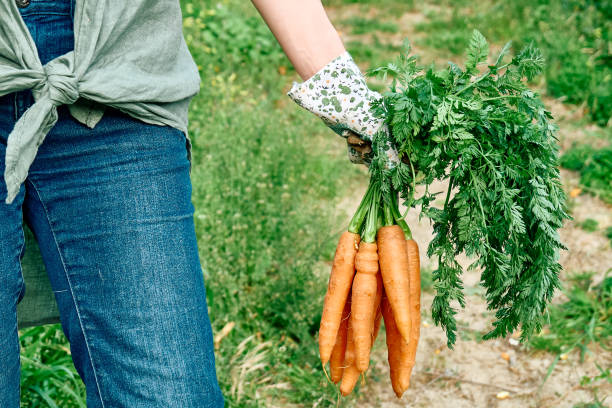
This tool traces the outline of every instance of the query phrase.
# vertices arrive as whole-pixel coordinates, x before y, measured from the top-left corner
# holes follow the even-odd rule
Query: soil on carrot
[[[481,336],[491,328],[492,312],[487,310],[482,288],[479,284],[480,272],[465,272],[464,277],[467,307],[459,311],[460,335],[454,350],[447,349],[445,333],[433,324],[430,313],[433,296],[432,290],[423,292],[421,337],[410,387],[401,400],[397,399],[391,388],[383,329],[372,351],[371,375],[359,389],[359,395],[352,405],[360,407],[454,407],[499,407],[503,408],[534,407],[572,407],[598,399],[607,405],[612,399],[612,385],[600,380],[595,387],[585,383],[585,378],[592,378],[600,374],[595,363],[605,368],[612,359],[612,353],[592,343],[582,360],[577,348],[570,354],[560,356],[542,351],[530,351],[518,343],[518,333],[503,339],[481,341]],[[601,281],[612,265],[612,252],[609,239],[603,234],[586,231],[579,224],[587,218],[595,219],[602,230],[612,226],[612,207],[594,197],[578,192],[578,174],[563,170],[562,177],[574,220],[567,222],[561,232],[561,237],[568,249],[561,254],[563,281],[573,273],[594,272],[593,283]],[[547,99],[546,102],[561,128],[559,133],[561,149],[566,149],[592,125],[580,125],[582,113],[556,100]],[[364,16],[362,10],[353,5],[327,9],[330,16],[346,43],[358,40],[366,44],[372,44],[372,35],[352,35],[348,26],[341,23],[357,15],[369,18],[377,17],[376,10]],[[426,249],[432,237],[432,227],[427,219],[419,220],[418,211],[410,210],[407,220],[420,247],[422,271],[435,269],[435,260],[426,257]],[[378,37],[386,36],[386,41],[399,45],[403,37],[422,35],[409,28],[425,19],[422,13],[413,10],[392,20],[400,29],[393,33],[377,33]],[[368,185],[365,168],[363,185],[339,204],[339,209],[348,215],[341,225],[346,225]],[[416,52],[426,59],[441,61],[440,50],[420,49]],[[558,290],[554,302],[566,301],[565,296]],[[463,265],[468,266],[468,259],[460,259]],[[439,191],[446,190],[446,185],[440,184]]]

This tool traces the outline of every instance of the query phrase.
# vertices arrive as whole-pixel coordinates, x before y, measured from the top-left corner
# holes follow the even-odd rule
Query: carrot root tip
[[[327,379],[330,383],[334,384],[329,375],[329,374],[326,369],[325,364],[322,364],[322,368],[325,375]]]

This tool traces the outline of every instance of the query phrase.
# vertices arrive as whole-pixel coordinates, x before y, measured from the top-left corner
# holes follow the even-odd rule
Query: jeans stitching
[[[25,279],[23,273],[23,271],[21,261],[21,257],[18,262],[19,268],[19,272],[21,276],[21,280],[22,286],[21,284],[20,294],[25,291]],[[22,235],[22,243],[21,247],[19,251],[19,255],[20,257],[24,249],[25,245],[25,235],[24,231],[23,226],[23,224],[21,229]]]
[[[54,231],[53,230],[47,208],[43,201],[39,191],[31,180],[27,178],[26,182],[29,182],[33,188],[42,206],[53,237],[54,242],[59,255],[68,285],[74,304],[77,315],[87,350],[89,359],[91,364],[99,398],[103,408],[105,407],[102,397],[101,388],[98,379],[98,377],[90,348],[86,333],[83,324],[79,309],[68,273],[66,268],[64,259],[60,250],[58,242]]]

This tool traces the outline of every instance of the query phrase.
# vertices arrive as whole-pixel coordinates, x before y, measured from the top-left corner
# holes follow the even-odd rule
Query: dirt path
[[[390,384],[384,335],[377,343],[373,351],[374,378],[365,384],[355,405],[359,407],[430,407],[434,408],[493,407],[509,408],[530,407],[573,407],[576,403],[593,401],[593,390],[579,384],[583,376],[594,376],[599,374],[593,361],[612,362],[612,354],[594,346],[582,363],[577,351],[559,361],[549,378],[543,383],[549,368],[556,356],[546,352],[528,352],[512,337],[477,343],[473,334],[488,331],[492,318],[486,307],[478,272],[469,272],[464,275],[467,308],[458,313],[458,320],[463,327],[454,350],[447,349],[445,333],[431,322],[430,313],[433,297],[432,293],[422,293],[423,322],[416,364],[411,387],[400,401],[393,394]],[[612,208],[599,200],[586,194],[573,198],[572,209],[573,221],[567,222],[561,232],[562,240],[570,250],[562,252],[561,261],[564,268],[563,277],[571,273],[592,271],[596,273],[596,280],[601,279],[612,266],[612,252],[609,241],[603,234],[586,232],[576,225],[587,218],[595,218],[603,229],[612,225]],[[547,103],[561,127],[560,135],[562,148],[570,147],[572,141],[581,138],[580,131],[566,125],[574,122],[581,113],[571,110],[557,101],[551,100]],[[422,268],[431,270],[436,266],[425,254],[426,248],[432,237],[432,229],[427,220],[419,221],[417,211],[411,211],[407,218],[416,240],[420,243]],[[411,12],[397,18],[402,31],[387,39],[395,44],[407,35],[418,36],[409,27],[425,18],[421,12]],[[339,22],[359,12],[355,6],[329,10],[333,22]],[[340,204],[340,208],[352,215],[366,187],[365,183],[363,189]],[[562,179],[567,192],[578,186],[577,175],[563,170]],[[608,385],[599,387],[598,397],[612,399],[612,386]],[[436,52],[419,49],[418,53],[426,59],[435,57]],[[340,24],[344,41],[356,39]],[[554,301],[563,300],[563,295],[558,292]],[[376,16],[376,11],[372,11],[368,17]],[[360,39],[367,43],[367,36]]]

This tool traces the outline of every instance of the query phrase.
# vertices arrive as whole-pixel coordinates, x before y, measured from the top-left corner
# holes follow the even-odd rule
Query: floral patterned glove
[[[382,119],[374,117],[370,111],[370,102],[382,98],[380,94],[369,89],[366,83],[365,78],[349,53],[345,52],[330,62],[309,79],[301,83],[295,82],[287,95],[299,105],[321,118],[328,127],[341,136],[347,138],[350,162],[369,165],[372,156],[370,145],[375,134],[381,129],[388,133],[388,128]],[[387,167],[391,168],[395,166],[398,161],[396,150],[391,146],[386,146],[385,150],[388,158]]]

